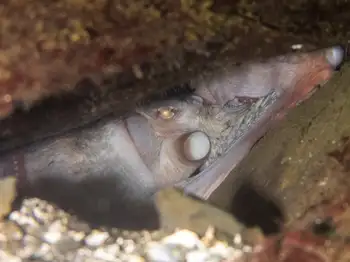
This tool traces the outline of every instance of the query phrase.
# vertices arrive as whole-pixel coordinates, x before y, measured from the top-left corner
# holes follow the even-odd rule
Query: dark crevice
[[[244,183],[237,191],[232,200],[230,208],[230,212],[239,220],[247,226],[252,227],[259,226],[265,234],[274,234],[280,232],[281,229],[280,226],[283,225],[284,217],[283,213],[281,209],[275,201],[270,197],[256,188],[252,184],[248,183]]]
[[[327,217],[327,218],[320,220],[322,219],[317,219],[314,223],[312,229],[312,231],[315,233],[313,234],[324,236],[328,236],[334,233],[335,231],[335,225],[333,220],[331,217]]]

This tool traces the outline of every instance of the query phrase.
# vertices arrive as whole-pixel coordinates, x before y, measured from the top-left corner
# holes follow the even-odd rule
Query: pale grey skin
[[[197,89],[193,95],[184,100],[177,99],[158,102],[138,109],[124,120],[107,119],[84,129],[75,130],[57,137],[38,142],[19,150],[24,154],[25,166],[29,186],[46,177],[59,177],[63,175],[78,182],[92,176],[99,177],[114,176],[118,184],[118,190],[124,191],[123,198],[134,201],[144,201],[161,188],[174,185],[184,187],[186,191],[206,199],[249,151],[254,143],[264,134],[277,113],[285,111],[286,107],[305,98],[306,94],[298,92],[308,89],[312,90],[307,84],[314,85],[317,77],[317,84],[329,79],[334,67],[340,63],[340,51],[335,48],[313,54],[279,57],[265,62],[249,63],[235,69],[224,69],[214,75],[204,75],[190,84]],[[180,149],[184,134],[199,130],[207,134],[211,141],[211,150],[207,158],[200,161],[187,161]],[[164,120],[158,116],[158,108],[168,108],[174,111],[174,118]],[[237,102],[238,97],[255,98],[257,102]],[[187,180],[197,169],[200,173],[193,179]],[[308,84],[308,79],[313,79]]]
[[[243,110],[228,114],[221,115],[217,107],[203,104],[203,100],[196,96],[189,96],[182,100],[168,100],[153,104],[146,109],[139,108],[136,113],[122,120],[110,119],[87,128],[74,131],[68,134],[34,144],[21,150],[25,157],[25,167],[29,183],[35,184],[36,180],[50,176],[67,176],[73,181],[78,181],[90,176],[101,176],[113,174],[118,178],[118,183],[127,191],[137,192],[137,197],[151,195],[161,188],[171,186],[188,178],[200,167],[204,164],[206,158],[201,161],[190,161],[185,158],[181,150],[181,144],[186,134],[199,130],[204,132],[213,139],[217,138],[243,114]],[[172,108],[176,110],[174,118],[170,120],[161,119],[157,114],[160,107]],[[127,198],[134,198],[133,194],[128,194]]]

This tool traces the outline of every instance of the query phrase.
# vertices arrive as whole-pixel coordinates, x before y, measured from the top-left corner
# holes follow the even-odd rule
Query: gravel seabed
[[[47,202],[34,198],[24,200],[20,209],[11,212],[7,220],[0,223],[0,261],[13,262],[65,261],[88,262],[131,261],[137,262],[142,261],[167,262],[180,261],[199,262],[240,261],[253,249],[244,245],[239,234],[235,236],[231,244],[216,239],[214,228],[209,226],[205,236],[199,236],[190,230],[178,229],[169,233],[162,231],[129,231],[112,228],[104,229],[93,229],[88,225]]]

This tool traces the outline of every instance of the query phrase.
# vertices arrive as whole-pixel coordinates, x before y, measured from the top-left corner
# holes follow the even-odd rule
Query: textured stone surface
[[[184,51],[202,47],[204,52],[219,51],[224,47],[231,50],[239,60],[260,56],[273,55],[278,52],[291,50],[290,46],[298,35],[305,36],[304,32],[309,33],[306,28],[296,24],[294,12],[299,11],[299,16],[312,28],[319,22],[325,20],[325,23],[319,23],[320,30],[314,32],[312,41],[299,40],[319,45],[333,18],[332,13],[346,9],[337,3],[330,6],[320,5],[320,16],[325,7],[330,14],[324,18],[308,20],[307,11],[315,11],[315,6],[308,6],[306,1],[295,3],[291,6],[284,1],[279,2],[271,0],[259,5],[253,2],[235,1],[227,5],[222,1],[190,1],[186,0],[173,2],[141,0],[128,1],[100,0],[89,1],[83,0],[62,0],[43,4],[42,1],[34,0],[23,2],[15,0],[6,0],[0,7],[2,35],[0,73],[2,100],[4,104],[11,101],[5,94],[11,94],[12,99],[30,102],[50,93],[73,88],[75,83],[82,77],[98,74],[97,79],[104,79],[130,67],[135,78],[140,79],[146,76],[139,64],[144,58],[149,58],[148,53],[163,55],[171,48],[178,47]],[[205,45],[215,39],[221,44],[212,50]],[[276,6],[280,12],[275,12],[276,16],[267,16],[267,11]],[[286,27],[294,28],[291,39],[287,37]],[[345,31],[338,25],[338,35]],[[222,7],[233,12],[221,12]],[[242,47],[249,47],[245,52],[241,52]],[[270,23],[276,28],[269,28]],[[197,41],[199,45],[191,46]],[[279,16],[283,16],[282,24]],[[345,19],[341,25],[347,24]]]

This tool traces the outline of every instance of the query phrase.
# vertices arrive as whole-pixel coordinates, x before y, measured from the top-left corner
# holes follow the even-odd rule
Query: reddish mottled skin
[[[286,114],[288,109],[294,108],[299,103],[307,99],[315,91],[317,86],[323,83],[328,81],[334,74],[334,70],[331,66],[326,60],[325,56],[319,55],[313,55],[315,56],[306,57],[304,63],[300,63],[300,76],[302,76],[297,83],[290,96],[286,102],[286,106],[284,110],[277,114],[276,119],[282,119]],[[307,74],[304,72],[311,72]]]
[[[316,73],[307,75],[307,77],[301,78],[297,84],[291,98],[290,108],[294,107],[300,100],[300,98],[304,98],[308,96],[316,86],[323,82],[327,81],[331,78],[333,74],[333,69],[326,60],[324,56],[316,56],[310,61],[306,62],[303,66],[311,72],[313,71],[309,68],[314,68]]]

